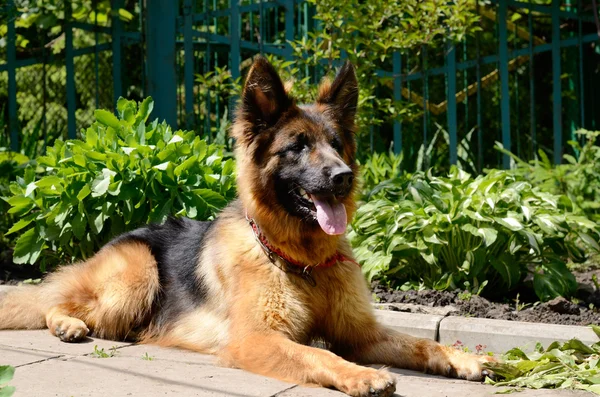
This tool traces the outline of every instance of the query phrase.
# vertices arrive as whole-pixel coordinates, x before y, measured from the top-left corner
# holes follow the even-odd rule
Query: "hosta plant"
[[[577,283],[564,262],[567,257],[577,261],[584,259],[582,245],[598,251],[598,225],[586,218],[569,212],[570,202],[566,197],[556,196],[540,191],[527,182],[518,180],[507,171],[496,170],[475,178],[453,166],[448,177],[434,176],[431,172],[406,175],[380,184],[371,192],[369,201],[359,209],[351,225],[350,238],[368,279],[379,278],[397,287],[446,289],[463,288],[479,293],[483,290],[488,295],[505,293],[517,287],[528,275],[532,276],[534,290],[540,299],[545,300],[559,295],[570,296],[576,291]]]
[[[59,260],[67,261],[89,257],[113,236],[150,222],[163,222],[168,215],[185,216],[201,220],[209,219],[235,196],[233,159],[223,160],[221,147],[208,144],[192,132],[174,131],[166,123],[155,121],[146,123],[153,106],[152,98],[148,98],[139,104],[120,98],[117,107],[119,118],[104,109],[95,111],[96,121],[84,132],[81,140],[57,141],[53,147],[48,147],[47,155],[37,158],[38,165],[46,170],[40,175],[30,169],[10,187],[12,195],[4,199],[11,205],[9,212],[20,218],[8,233],[20,233],[14,252],[14,262],[34,264],[39,260],[43,269],[47,262],[54,264]]]
[[[514,161],[513,173],[546,191],[557,194],[563,194],[569,197],[573,203],[575,210],[584,214],[595,221],[600,221],[600,131],[577,130],[576,134],[584,140],[583,145],[576,141],[568,141],[569,144],[577,155],[564,154],[564,164],[554,165],[543,151],[539,149],[539,158],[526,162],[506,150],[498,143],[496,148],[500,151],[511,156]]]

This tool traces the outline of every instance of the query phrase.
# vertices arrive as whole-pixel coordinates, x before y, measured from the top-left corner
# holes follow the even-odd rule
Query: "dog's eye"
[[[305,134],[299,134],[297,137],[295,142],[291,145],[288,148],[289,151],[297,152],[297,153],[301,152],[305,149],[308,148],[309,143],[307,138]]]
[[[331,147],[339,153],[341,153],[342,149],[342,144],[339,138],[338,137],[334,137],[336,138],[332,139],[331,144],[330,142]]]

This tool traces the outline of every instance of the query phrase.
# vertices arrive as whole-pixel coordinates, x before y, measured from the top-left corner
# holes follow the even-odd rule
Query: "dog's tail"
[[[0,292],[0,329],[40,329],[46,327],[45,316],[43,305],[42,286],[21,286],[12,288],[6,292]]]

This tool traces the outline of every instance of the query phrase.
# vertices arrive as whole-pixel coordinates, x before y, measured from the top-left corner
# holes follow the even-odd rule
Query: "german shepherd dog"
[[[40,286],[19,288],[0,299],[0,329],[47,329],[64,342],[77,342],[90,335],[111,340],[135,339],[140,342],[218,355],[220,363],[294,383],[332,387],[353,396],[390,396],[395,390],[395,378],[386,370],[358,365],[372,363],[479,381],[488,374],[481,364],[491,358],[467,354],[429,340],[403,335],[376,323],[368,287],[343,233],[356,208],[354,197],[357,186],[355,120],[358,98],[358,84],[353,65],[346,63],[332,80],[322,82],[315,104],[297,105],[271,64],[263,58],[256,58],[247,77],[232,132],[236,145],[238,199],[227,206],[214,222],[200,222],[187,219],[169,219],[165,224],[146,226],[115,238],[87,261],[62,268],[47,277]],[[329,350],[310,346],[312,341],[323,341]]]

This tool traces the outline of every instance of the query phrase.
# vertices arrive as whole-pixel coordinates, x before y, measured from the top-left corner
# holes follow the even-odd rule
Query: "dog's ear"
[[[241,117],[250,122],[254,127],[265,128],[275,124],[283,112],[293,104],[293,100],[288,95],[278,74],[272,65],[265,58],[259,55],[254,62],[247,76],[242,95],[242,108]]]
[[[331,113],[336,120],[341,123],[353,123],[357,108],[359,91],[358,88],[358,83],[354,67],[348,60],[338,72],[333,82],[327,81],[323,82],[319,88],[318,103],[326,105],[331,109]]]

